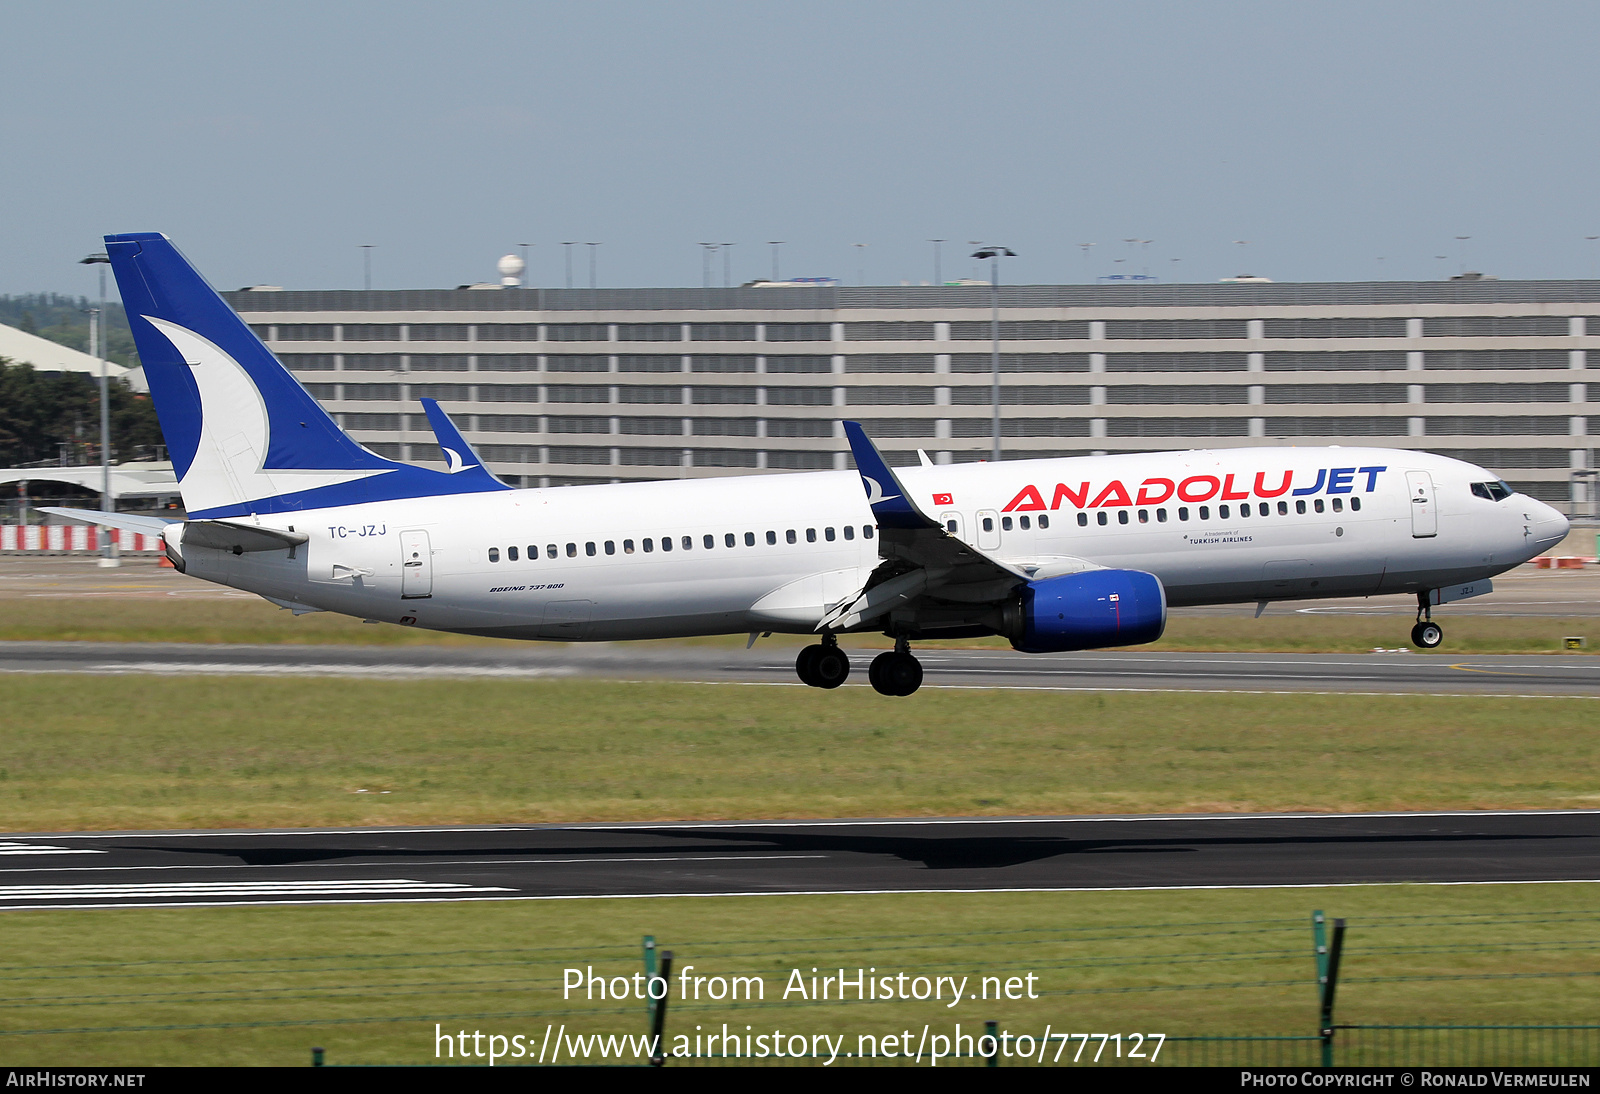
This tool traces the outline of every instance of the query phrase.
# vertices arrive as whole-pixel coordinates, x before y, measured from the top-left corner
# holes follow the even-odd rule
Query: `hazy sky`
[[[166,231],[218,287],[361,288],[361,244],[372,244],[375,288],[434,287],[491,279],[498,256],[532,242],[531,284],[562,284],[562,241],[597,242],[601,286],[700,285],[703,242],[731,242],[734,281],[771,274],[770,240],[782,240],[782,274],[892,284],[933,278],[931,237],[944,237],[944,277],[971,274],[968,240],[1009,244],[1008,282],[1061,282],[1132,271],[1191,282],[1250,272],[1280,280],[1434,279],[1472,267],[1507,278],[1592,277],[1600,266],[1600,170],[1600,6],[1592,3],[1031,3],[963,2],[523,3],[0,3],[0,292],[94,292],[91,268],[74,265],[106,232]],[[578,254],[576,283],[587,284],[587,257]]]

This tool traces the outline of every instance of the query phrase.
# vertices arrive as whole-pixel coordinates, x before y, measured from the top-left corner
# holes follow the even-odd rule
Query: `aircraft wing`
[[[919,608],[933,608],[956,623],[967,610],[982,608],[1005,599],[1019,585],[1030,580],[1028,573],[995,559],[951,534],[938,522],[921,511],[858,423],[847,421],[843,423],[879,532],[879,554],[883,561],[875,568],[863,589],[828,613],[816,629],[849,630],[916,602]]]

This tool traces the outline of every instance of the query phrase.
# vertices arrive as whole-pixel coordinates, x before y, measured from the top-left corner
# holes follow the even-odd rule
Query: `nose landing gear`
[[[849,658],[838,647],[836,637],[830,633],[825,635],[822,642],[805,647],[798,656],[796,663],[796,671],[801,681],[809,686],[825,689],[837,688],[848,678],[850,670]]]
[[[923,671],[919,661],[909,652],[909,642],[905,637],[896,638],[896,648],[892,651],[881,654],[872,661],[869,667],[869,681],[880,694],[904,697],[912,694],[922,685]]]
[[[1412,628],[1410,636],[1412,644],[1422,649],[1434,649],[1442,643],[1443,637],[1442,627],[1431,620],[1430,594],[1427,589],[1418,593],[1418,603],[1417,622]]]

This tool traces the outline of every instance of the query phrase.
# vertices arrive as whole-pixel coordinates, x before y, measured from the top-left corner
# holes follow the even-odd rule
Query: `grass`
[[[766,999],[758,1006],[680,999],[675,984],[667,1035],[715,1030],[845,1035],[852,1050],[859,1034],[973,1031],[992,1018],[1008,1031],[1159,1032],[1170,1034],[1314,1034],[1317,1022],[1310,911],[1349,919],[1336,1018],[1345,1023],[1600,1023],[1595,937],[1600,885],[1459,886],[1386,886],[1282,890],[894,895],[498,902],[406,905],[8,912],[0,979],[0,1062],[8,1066],[305,1065],[312,1045],[326,1047],[330,1064],[434,1063],[435,1027],[543,1039],[547,1023],[573,1034],[645,1032],[642,1003],[561,998],[564,968],[628,977],[641,968],[640,936],[648,934],[701,976],[762,976]],[[1036,998],[943,1005],[949,1001],[805,1002],[781,997],[791,972],[864,968],[890,974],[967,976],[974,990],[984,976],[1036,976]],[[1181,1062],[1183,1046],[1172,1045],[1166,1059]]]
[[[10,831],[804,817],[1593,807],[1600,802],[1600,755],[1593,700],[1496,697],[1044,692],[928,689],[912,703],[887,700],[860,686],[826,694],[798,687],[585,681],[284,679],[244,677],[76,677],[15,675],[1,682],[11,718],[0,742],[0,827]]]
[[[121,600],[65,597],[37,597],[26,601],[26,611],[10,610],[0,622],[0,641],[180,642],[222,644],[335,644],[413,646],[493,646],[507,641],[424,631],[388,624],[371,624],[326,612],[297,617],[255,598]],[[1174,612],[1162,641],[1140,649],[1179,652],[1219,651],[1358,652],[1408,645],[1409,617],[1330,614],[1270,614],[1255,620],[1247,608],[1234,617]],[[1600,653],[1600,619],[1581,617],[1525,617],[1479,616],[1441,612],[1447,639],[1432,655],[1560,652],[1566,635],[1587,635],[1595,639],[1587,652]],[[720,636],[677,641],[731,648],[744,646],[745,636]],[[888,647],[882,634],[845,636],[844,645],[859,648]],[[799,647],[808,638],[777,634],[766,642]],[[1009,643],[997,638],[959,643],[965,646],[1006,648]]]

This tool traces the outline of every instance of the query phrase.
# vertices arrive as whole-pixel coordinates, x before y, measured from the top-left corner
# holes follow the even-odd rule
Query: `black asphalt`
[[[865,821],[722,824],[61,834],[0,836],[0,909],[197,904],[249,904],[844,892],[976,891],[1313,885],[1409,882],[1446,883],[1600,881],[1600,811],[1590,812]]]
[[[1446,694],[1600,695],[1600,657],[1580,654],[1564,656],[1463,656],[1396,652],[1351,654],[1089,652],[1057,655],[1032,655],[992,649],[924,649],[917,652],[926,670],[924,687],[981,687],[1146,690],[1323,691]],[[571,645],[539,643],[473,648],[426,647],[56,643],[0,642],[0,672],[366,676],[397,679],[455,677],[658,679],[742,683],[797,684],[793,661],[798,647],[758,643],[754,649],[660,643]],[[853,672],[848,685],[866,686],[866,666],[878,650],[850,650]]]

